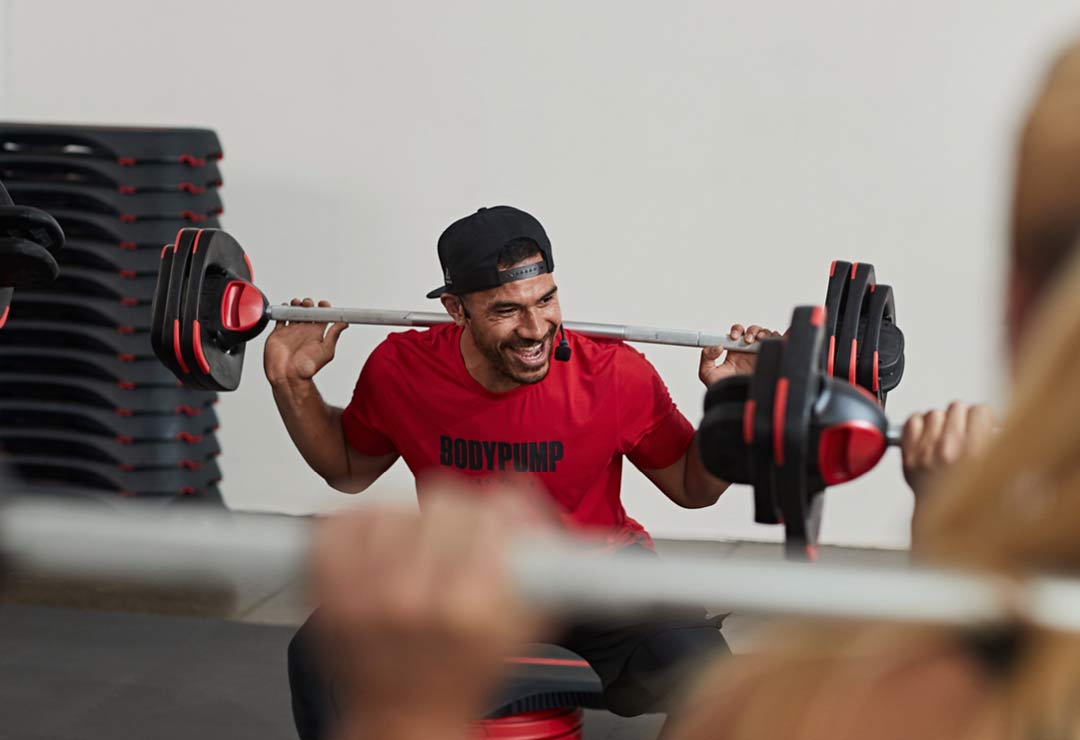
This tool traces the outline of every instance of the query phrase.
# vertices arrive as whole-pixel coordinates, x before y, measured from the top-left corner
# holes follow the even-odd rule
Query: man
[[[609,548],[653,547],[645,528],[626,515],[620,500],[622,460],[625,456],[676,504],[690,509],[713,505],[729,484],[706,473],[700,459],[692,426],[673,403],[663,382],[644,356],[621,342],[595,340],[563,330],[550,241],[541,224],[527,213],[506,205],[481,209],[447,227],[437,246],[445,283],[428,295],[439,299],[455,322],[425,331],[393,334],[375,349],[360,374],[351,403],[343,410],[324,403],[312,379],[331,359],[344,325],[294,324],[277,326],[265,343],[265,370],[287,429],[307,463],[336,489],[353,493],[365,490],[401,456],[416,477],[421,504],[430,473],[455,473],[481,495],[499,490],[499,483],[539,490],[566,527],[601,536]],[[663,710],[687,668],[712,652],[728,650],[717,625],[702,613],[656,623],[582,624],[569,629],[556,641],[583,656],[601,676],[609,708],[625,716]],[[290,647],[290,672],[297,723],[302,738],[324,736],[329,711],[324,673],[311,663],[310,627],[304,627]],[[719,365],[720,348],[703,350],[698,375],[706,385],[733,374],[753,370],[753,355],[733,352]],[[730,336],[750,344],[772,332],[735,325]]]

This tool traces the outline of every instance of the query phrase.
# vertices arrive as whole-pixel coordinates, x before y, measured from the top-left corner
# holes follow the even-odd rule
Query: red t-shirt
[[[415,476],[434,471],[456,472],[481,486],[528,475],[541,483],[568,525],[601,531],[614,546],[637,540],[652,544],[642,526],[626,515],[619,496],[623,456],[640,468],[661,469],[678,461],[690,446],[695,430],[673,402],[663,381],[643,355],[620,341],[593,339],[566,331],[573,358],[568,362],[551,361],[549,374],[542,381],[497,394],[484,389],[469,373],[460,352],[461,328],[451,324],[424,330],[390,334],[372,353],[359,376],[352,399],[341,420],[348,443],[360,454],[374,456],[399,453]],[[423,499],[422,477],[417,492]]]

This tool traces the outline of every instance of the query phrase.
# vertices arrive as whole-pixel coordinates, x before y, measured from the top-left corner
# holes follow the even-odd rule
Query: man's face
[[[542,381],[549,371],[555,338],[562,321],[556,285],[550,272],[535,277],[508,283],[494,289],[472,293],[461,297],[469,316],[467,320],[474,341],[493,372],[516,384],[530,384]],[[538,255],[511,267],[542,261],[542,257]]]

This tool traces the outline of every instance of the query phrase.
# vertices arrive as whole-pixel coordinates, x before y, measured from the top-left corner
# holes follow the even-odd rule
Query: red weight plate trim
[[[774,401],[773,426],[773,436],[774,458],[778,466],[784,466],[784,428],[789,387],[789,380],[781,377],[777,382]]]
[[[190,374],[190,371],[183,358],[180,346],[180,326],[179,319],[174,319],[173,330],[173,343],[174,353],[179,365],[185,374]]]
[[[756,401],[752,400],[748,400],[744,405],[743,426],[743,440],[748,445],[753,444],[753,428],[754,418],[756,411]]]
[[[811,326],[818,327],[823,325],[825,317],[825,306],[814,306],[810,319]]]
[[[857,268],[859,264],[858,262],[853,262],[851,268],[851,274],[850,278],[853,282],[854,278],[855,280]]]
[[[829,338],[829,350],[827,362],[827,375],[831,377],[834,373],[835,359],[835,354],[836,336],[834,335]]]
[[[853,339],[852,342],[849,369],[848,380],[851,385],[856,385],[856,369],[857,347],[857,339]]]
[[[880,391],[879,362],[879,352],[875,350],[873,357],[873,378],[872,382],[873,390],[876,393]]]
[[[9,315],[10,309],[10,305],[5,307],[2,315],[0,315],[0,329],[5,325]]]
[[[210,375],[210,368],[203,351],[201,344],[201,328],[198,320],[193,320],[193,348],[196,359],[203,374]]]

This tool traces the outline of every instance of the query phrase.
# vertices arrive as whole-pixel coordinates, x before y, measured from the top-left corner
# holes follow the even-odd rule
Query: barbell
[[[912,622],[974,628],[1021,622],[1055,630],[1080,631],[1080,581],[1041,576],[1009,581],[962,572],[914,567],[808,566],[804,564],[673,554],[660,558],[626,552],[609,554],[565,537],[552,535],[514,542],[508,554],[510,581],[527,603],[554,616],[620,615],[662,607],[715,609],[764,614]],[[304,575],[314,527],[307,519],[255,514],[235,515],[211,510],[165,509],[128,500],[103,507],[80,501],[53,501],[37,497],[13,497],[0,508],[0,577],[5,569],[80,578],[99,578],[164,587],[271,577],[281,580]]]
[[[706,393],[703,417],[696,436],[702,462],[709,472],[725,481],[753,485],[755,522],[785,526],[785,552],[790,559],[815,559],[825,486],[848,482],[868,472],[879,462],[888,447],[901,444],[902,429],[890,426],[878,398],[859,385],[846,382],[824,369],[819,361],[829,324],[826,306],[804,306],[795,308],[786,338],[763,339],[753,374],[730,377],[713,384]]]
[[[240,382],[246,342],[260,334],[270,321],[338,322],[409,327],[428,327],[451,322],[447,314],[373,309],[276,306],[252,284],[252,264],[239,243],[226,232],[216,229],[181,229],[174,242],[161,251],[161,263],[152,304],[151,342],[156,355],[186,385],[216,391],[234,390]],[[877,284],[873,265],[837,261],[831,267],[826,299],[829,315],[829,343],[822,349],[821,362],[828,372],[862,385],[884,402],[885,395],[901,381],[904,364],[904,337],[895,322],[895,303],[891,287]],[[723,334],[678,329],[583,322],[565,322],[566,331],[634,342],[696,347],[719,346],[730,351],[757,351],[757,345],[746,345]]]

